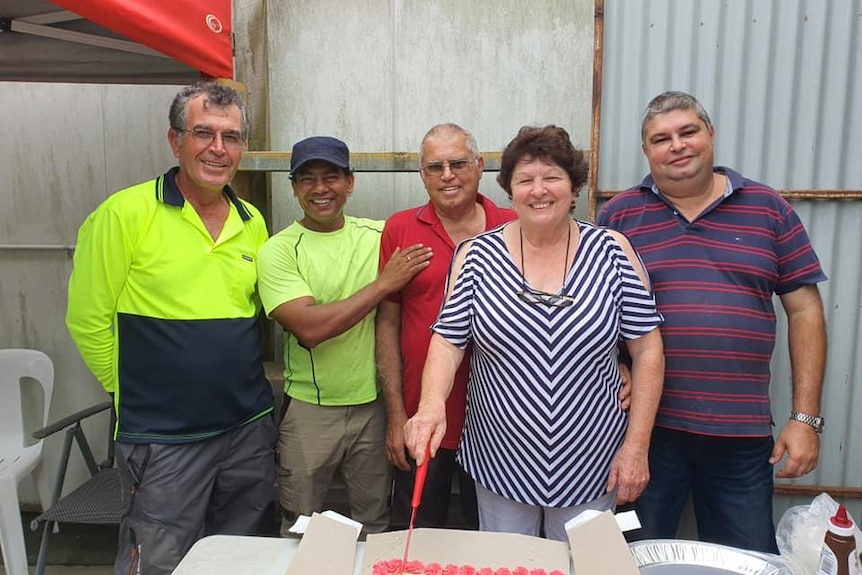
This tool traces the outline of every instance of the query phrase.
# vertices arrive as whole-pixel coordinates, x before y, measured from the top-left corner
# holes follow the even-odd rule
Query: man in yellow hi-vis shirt
[[[113,194],[90,215],[80,229],[69,291],[67,326],[86,364],[114,399],[117,415],[117,463],[123,485],[123,508],[115,573],[169,574],[196,540],[212,533],[254,534],[273,496],[275,431],[271,416],[272,393],[262,370],[260,336],[256,321],[260,307],[256,289],[256,250],[268,238],[264,219],[252,205],[238,198],[228,184],[237,170],[247,135],[244,100],[236,90],[212,83],[197,83],[181,90],[170,108],[168,140],[179,165],[160,177]]]

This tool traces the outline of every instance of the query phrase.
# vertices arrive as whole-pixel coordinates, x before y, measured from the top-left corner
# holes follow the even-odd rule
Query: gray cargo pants
[[[167,445],[159,444],[117,444],[117,464],[121,479],[123,511],[119,533],[119,549],[114,569],[115,575],[169,575],[193,544],[202,537],[213,534],[255,535],[266,510],[274,498],[274,450],[278,435],[269,414],[248,424],[216,437],[195,443]]]

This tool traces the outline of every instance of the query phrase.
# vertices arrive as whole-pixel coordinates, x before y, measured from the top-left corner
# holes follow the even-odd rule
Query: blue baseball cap
[[[325,136],[315,136],[301,140],[293,145],[291,158],[290,169],[293,174],[309,162],[318,160],[327,162],[344,169],[349,169],[349,151],[347,146],[344,142],[333,137]]]

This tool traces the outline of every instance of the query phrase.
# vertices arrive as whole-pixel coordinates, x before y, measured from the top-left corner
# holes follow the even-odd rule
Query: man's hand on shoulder
[[[383,269],[378,280],[386,293],[395,293],[405,286],[415,275],[429,266],[433,253],[432,249],[421,244],[416,244],[406,248],[396,248]]]

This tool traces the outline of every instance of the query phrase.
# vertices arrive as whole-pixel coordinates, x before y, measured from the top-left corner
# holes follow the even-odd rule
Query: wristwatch
[[[815,416],[795,411],[791,411],[790,415],[790,419],[806,424],[814,428],[815,432],[819,434],[823,431],[825,422],[824,418],[819,416]]]

